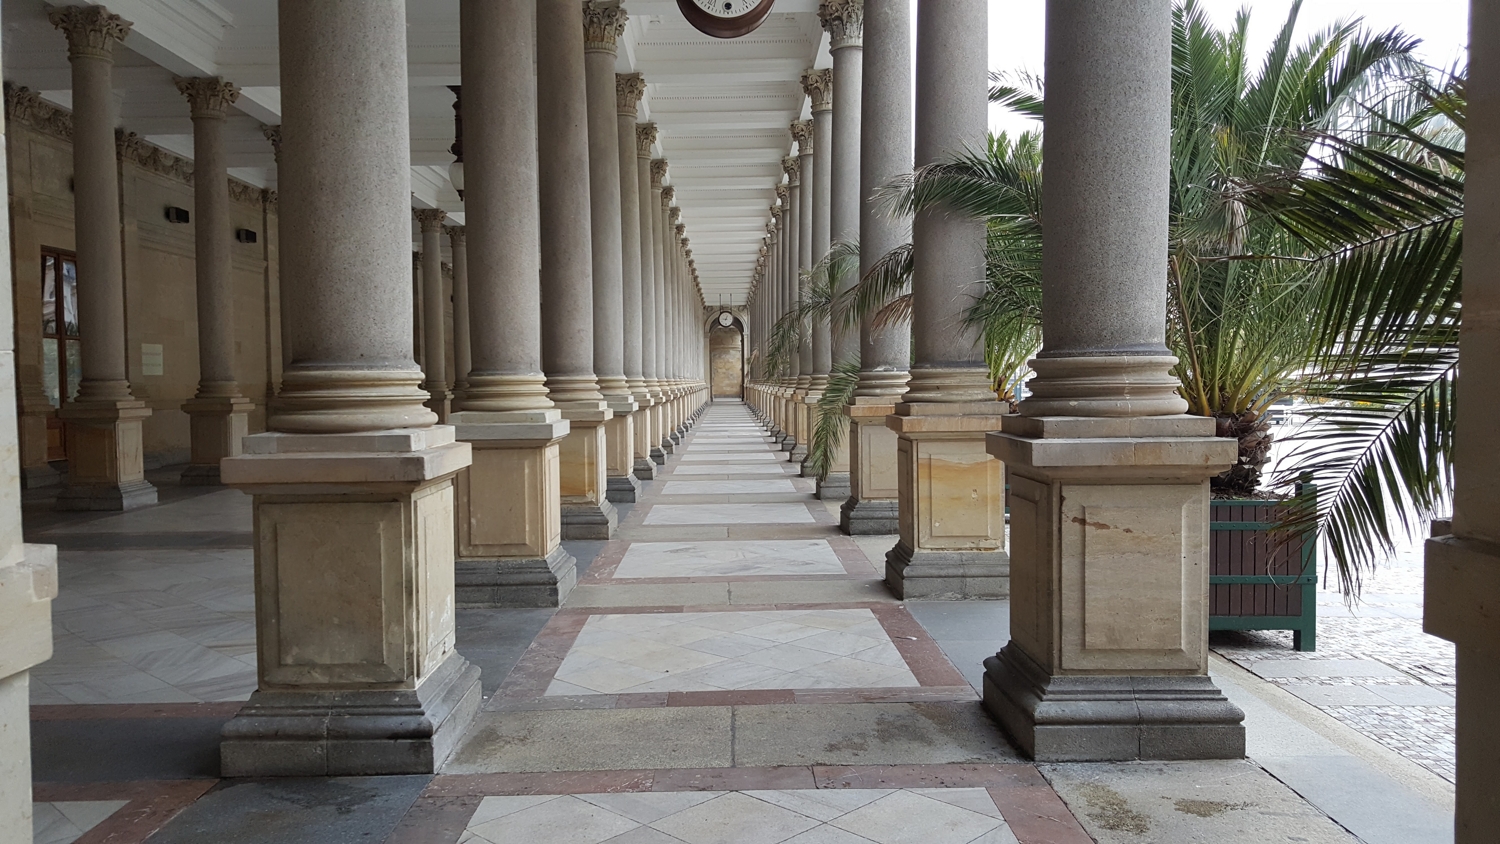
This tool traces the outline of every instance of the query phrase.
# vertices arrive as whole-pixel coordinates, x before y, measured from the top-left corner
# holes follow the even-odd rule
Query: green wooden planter
[[[1294,648],[1299,651],[1314,651],[1316,646],[1316,531],[1310,531],[1292,538],[1270,532],[1285,512],[1288,502],[1272,500],[1236,499],[1210,501],[1210,630],[1292,630]],[[1299,491],[1314,491],[1305,485]]]

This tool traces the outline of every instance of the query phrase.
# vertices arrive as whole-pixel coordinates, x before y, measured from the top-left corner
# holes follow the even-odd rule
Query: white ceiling
[[[781,0],[757,32],[729,42],[699,34],[681,16],[674,0],[625,0],[631,19],[621,43],[618,72],[642,71],[648,85],[640,118],[658,123],[658,155],[671,162],[667,182],[674,185],[706,300],[711,304],[742,304],[746,297],[776,184],[782,180],[780,161],[790,150],[789,122],[806,116],[807,105],[798,80],[803,68],[829,65],[827,41],[816,18],[817,0]],[[104,5],[135,24],[121,51],[114,77],[122,126],[190,159],[193,139],[186,102],[172,84],[172,75],[219,75],[243,88],[237,111],[227,125],[231,175],[255,185],[275,187],[275,163],[260,126],[279,123],[280,102],[275,0],[111,0]],[[452,95],[446,86],[459,84],[458,0],[407,0],[413,204],[447,209],[456,222],[462,222],[462,203],[447,181],[453,126]],[[71,104],[70,73],[63,36],[47,22],[44,0],[2,0],[4,80],[36,90],[63,107]]]

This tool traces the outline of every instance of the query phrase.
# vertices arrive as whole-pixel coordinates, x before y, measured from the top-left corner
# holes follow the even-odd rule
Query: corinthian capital
[[[636,124],[636,147],[638,158],[649,158],[651,153],[651,146],[655,143],[657,136],[657,129],[654,123]]]
[[[823,0],[818,7],[818,16],[823,27],[830,35],[830,49],[834,50],[851,46],[860,46],[862,42],[863,0]]]
[[[617,52],[618,38],[623,34],[628,17],[624,8],[617,3],[603,2],[596,0],[585,0],[583,9],[585,44],[585,52],[606,52],[612,54]]]
[[[638,103],[646,91],[646,84],[642,73],[631,73],[629,74],[615,74],[618,114],[632,117],[636,116]]]
[[[228,106],[238,100],[240,93],[239,87],[218,77],[174,77],[174,82],[178,90],[189,101],[192,118],[224,118]]]
[[[650,169],[651,185],[652,189],[662,188],[662,183],[667,173],[668,163],[665,159],[653,159],[650,164]]]
[[[789,186],[786,184],[779,184],[775,186],[775,194],[780,204],[776,212],[779,213],[786,208],[789,191]]]
[[[83,57],[112,60],[113,43],[124,40],[134,24],[109,11],[103,6],[62,6],[53,8],[48,13],[48,18],[53,26],[63,31],[68,41],[70,59]]]
[[[662,187],[662,196],[663,206],[670,208],[671,204],[675,198],[675,188],[670,185]]]
[[[814,134],[814,126],[811,120],[793,122],[789,127],[792,138],[798,145],[798,155],[805,155],[813,152]]]
[[[789,185],[795,186],[800,184],[800,159],[793,156],[787,156],[782,159],[782,167],[784,172],[787,176]]]
[[[817,69],[809,68],[801,74],[801,84],[804,91],[811,100],[811,109],[814,113],[831,110],[832,104],[833,75],[831,69]]]
[[[466,233],[464,226],[444,226],[443,231],[449,238],[451,244],[456,247],[461,247],[465,245]]]
[[[261,126],[263,136],[269,141],[273,149],[273,158],[278,164],[282,147],[282,130],[279,124],[274,126],[263,124]]]
[[[446,212],[441,209],[414,209],[414,215],[423,231],[441,230],[443,222],[446,218]]]

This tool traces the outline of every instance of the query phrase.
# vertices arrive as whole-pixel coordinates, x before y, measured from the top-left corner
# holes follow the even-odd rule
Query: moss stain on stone
[[[1087,816],[1102,828],[1112,831],[1143,835],[1150,830],[1149,818],[1145,815],[1130,809],[1124,797],[1109,787],[1098,783],[1087,783],[1080,786],[1078,790],[1080,795],[1088,805]]]

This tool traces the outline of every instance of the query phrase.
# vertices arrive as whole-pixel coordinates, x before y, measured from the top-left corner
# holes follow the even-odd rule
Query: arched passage
[[[727,325],[719,318],[714,321],[709,330],[709,346],[711,395],[715,398],[741,398],[743,394],[744,376],[744,335],[739,319],[732,317]]]

